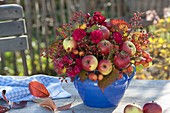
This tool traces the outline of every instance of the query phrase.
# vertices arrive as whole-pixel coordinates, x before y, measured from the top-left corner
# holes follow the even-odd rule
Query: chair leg
[[[1,74],[5,74],[4,67],[5,69],[5,57],[4,53],[0,53],[1,57],[0,55],[1,61],[0,59],[1,65],[1,70],[0,68]]]
[[[27,65],[25,52],[24,50],[21,50],[22,61],[23,63],[24,71],[24,75],[26,76],[30,75],[28,73],[28,66]]]
[[[18,71],[16,59],[17,59],[16,56],[16,52],[13,52],[13,65],[14,71],[14,75],[18,75],[19,74]]]

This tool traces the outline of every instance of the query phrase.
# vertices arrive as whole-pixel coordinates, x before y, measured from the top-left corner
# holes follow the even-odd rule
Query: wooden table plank
[[[147,102],[155,101],[155,102],[159,103],[162,107],[164,112],[162,113],[170,113],[170,81],[164,80],[156,80],[158,81],[150,80],[132,80],[132,81],[123,98],[118,107],[113,111],[113,108],[101,109],[97,108],[93,108],[85,106],[82,102],[75,88],[74,87],[73,83],[67,83],[69,84],[63,83],[63,88],[67,91],[72,94],[72,98],[54,100],[56,104],[58,106],[66,104],[70,102],[76,97],[76,99],[71,108],[71,109],[63,111],[59,111],[56,113],[123,113],[123,108],[129,103],[135,103],[141,106],[142,106]],[[20,109],[11,110],[7,113],[51,113],[51,112],[45,109],[34,103],[30,102],[29,102],[26,108]]]

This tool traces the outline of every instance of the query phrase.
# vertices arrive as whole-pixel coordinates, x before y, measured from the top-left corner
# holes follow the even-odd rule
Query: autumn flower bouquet
[[[148,67],[152,59],[147,51],[146,52],[149,42],[148,38],[152,35],[143,30],[141,23],[140,25],[141,17],[142,13],[135,13],[131,19],[129,23],[123,20],[117,19],[108,19],[99,12],[94,12],[91,16],[89,13],[85,14],[81,12],[76,12],[70,20],[70,23],[62,25],[62,26],[57,28],[57,38],[45,52],[51,58],[54,65],[54,69],[59,76],[60,74],[63,78],[70,77],[73,81],[76,76],[79,76],[80,80],[84,82],[87,78],[93,81],[98,81],[98,84],[101,89],[107,88],[106,87],[116,80],[123,78],[123,73],[130,75],[133,71],[133,66],[139,66]]]

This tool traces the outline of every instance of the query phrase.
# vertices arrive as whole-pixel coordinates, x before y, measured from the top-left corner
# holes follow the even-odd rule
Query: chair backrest
[[[24,16],[23,10],[22,6],[15,4],[8,4],[4,5],[0,5],[0,51],[1,57],[3,57],[2,53],[9,51],[13,52],[15,51],[19,51],[21,52],[22,60],[24,68],[24,74],[27,75],[28,75],[28,70],[26,60],[25,52],[24,50],[28,49],[28,41],[26,33],[26,28]],[[3,58],[1,58],[2,62],[3,63],[4,63]],[[3,64],[0,66],[2,66]]]

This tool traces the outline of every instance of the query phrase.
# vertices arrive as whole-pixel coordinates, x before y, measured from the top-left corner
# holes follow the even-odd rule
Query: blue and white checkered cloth
[[[10,76],[1,76],[0,74],[0,98],[3,98],[1,92],[4,90],[6,90],[6,94],[5,94],[7,99],[12,102],[27,101],[35,99],[36,98],[32,95],[30,93],[28,86],[31,81],[37,81],[45,85],[50,94],[50,98],[51,97],[54,99],[60,98],[64,98],[71,97],[71,94],[70,94],[63,89],[60,80],[56,77],[49,76],[45,75],[34,75],[30,77],[28,77],[24,79],[15,79],[14,77]]]

